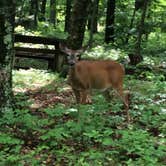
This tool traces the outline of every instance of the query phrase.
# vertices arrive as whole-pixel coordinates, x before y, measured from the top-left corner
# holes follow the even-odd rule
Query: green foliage
[[[126,86],[130,86],[132,98],[130,108],[130,113],[132,117],[132,123],[126,126],[125,117],[121,112],[122,105],[119,99],[114,98],[110,103],[106,102],[102,95],[99,95],[96,91],[93,98],[94,104],[90,105],[69,105],[59,104],[53,107],[35,110],[35,112],[28,107],[29,103],[24,104],[20,104],[19,97],[24,103],[27,98],[17,94],[17,100],[23,109],[16,109],[12,112],[8,111],[0,118],[0,123],[1,127],[0,132],[0,164],[3,165],[56,165],[85,165],[89,166],[94,165],[132,165],[164,165],[165,147],[165,110],[164,106],[165,100],[165,82],[153,80],[147,81],[140,81],[131,76],[126,79]],[[36,73],[34,76],[33,81],[27,78],[31,76],[28,72],[25,79],[26,84],[28,79],[30,82],[29,88],[33,87],[33,82],[35,85],[35,80],[43,79],[43,86],[47,86],[44,82],[45,79],[55,79],[57,83],[62,81],[56,76],[54,76],[34,70],[30,73],[37,72],[39,77],[35,78]],[[19,79],[26,76],[14,71],[15,87],[19,87]],[[66,90],[61,87],[60,93]],[[47,74],[47,78],[43,76]]]
[[[115,59],[113,60],[121,59],[123,57],[124,59],[125,54],[122,50],[114,48],[110,49],[110,46],[108,45],[105,46],[105,45],[101,46],[97,46],[88,51],[83,54],[83,58],[93,59],[97,60],[95,59]]]
[[[39,33],[43,36],[50,37],[57,37],[61,39],[65,39],[67,36],[68,35],[64,32],[63,31],[63,23],[61,26],[61,24],[57,26],[56,25],[56,29],[53,25],[48,24],[50,23],[44,22],[40,22],[38,26],[37,32],[41,32]]]
[[[102,95],[94,91],[93,101],[93,105],[79,105],[73,104],[73,97],[71,92],[66,84],[65,80],[61,80],[57,74],[47,72],[43,70],[25,70],[13,71],[13,80],[16,108],[13,112],[9,111],[4,112],[0,117],[0,165],[5,166],[22,166],[27,165],[38,166],[57,165],[96,166],[124,165],[133,166],[137,165],[158,166],[165,166],[165,155],[166,151],[165,142],[166,129],[165,118],[166,111],[165,106],[166,101],[165,64],[165,47],[166,43],[165,26],[165,1],[161,0],[159,1],[154,1],[150,4],[148,11],[149,16],[146,20],[145,24],[142,47],[142,53],[144,57],[144,61],[140,64],[131,68],[132,75],[126,77],[125,82],[125,89],[129,89],[131,94],[130,108],[129,111],[133,121],[129,124],[126,124],[121,101],[115,97],[110,102],[106,102]],[[100,32],[94,35],[94,41],[92,49],[84,53],[83,57],[91,59],[110,59],[121,60],[127,58],[127,54],[134,49],[135,41],[136,43],[137,28],[140,18],[141,10],[137,11],[134,21],[133,28],[129,27],[132,17],[135,1],[116,1],[115,36],[115,43],[107,45],[103,44],[105,17],[102,12],[106,10],[106,1],[100,0],[99,4],[98,27]],[[55,27],[47,22],[38,22],[38,28],[31,30],[18,25],[14,32],[29,35],[44,36],[66,38],[67,34],[63,32],[64,26],[64,8],[65,1],[57,1],[57,7],[58,11],[57,15],[58,23]],[[25,18],[29,15],[29,1],[17,1],[18,6],[16,15],[20,15]],[[32,107],[36,98],[43,100],[46,105],[36,108]],[[86,30],[84,43],[86,44],[89,38],[89,32]],[[48,17],[50,10],[47,2],[46,11],[46,16]],[[129,44],[126,44],[126,37],[128,32],[130,36]],[[51,94],[42,99],[41,94],[51,92]],[[48,104],[54,97],[56,102],[51,105]],[[39,65],[39,62],[33,62],[44,69],[45,64]],[[40,44],[36,48],[44,48]],[[24,62],[25,64],[32,63],[32,62]],[[68,98],[67,103],[64,99]],[[7,42],[10,37],[7,36]],[[26,44],[25,46],[31,46]]]

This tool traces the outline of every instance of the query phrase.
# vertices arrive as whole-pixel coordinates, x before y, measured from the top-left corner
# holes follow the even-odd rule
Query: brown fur
[[[81,103],[83,104],[87,103],[91,103],[90,94],[93,88],[94,89],[98,89],[104,91],[105,91],[105,95],[107,100],[109,100],[110,99],[109,94],[109,89],[111,88],[115,89],[117,93],[123,102],[124,103],[127,116],[127,122],[128,120],[129,122],[130,118],[128,111],[128,101],[129,95],[124,96],[123,87],[123,80],[125,73],[123,66],[117,62],[112,60],[100,60],[92,61],[86,60],[78,61],[77,57],[80,53],[84,51],[84,49],[77,50],[73,50],[66,47],[61,44],[60,45],[60,49],[68,55],[68,63],[71,65],[69,73],[69,77],[68,81],[72,88],[76,98],[77,102],[77,103]]]
[[[75,66],[70,68],[69,75],[69,81],[72,88],[76,97],[77,103],[81,103],[83,104],[87,103],[91,103],[90,94],[92,89],[97,89],[108,92],[109,89],[111,88],[115,89],[118,94],[124,103],[125,105],[127,115],[127,119],[129,120],[128,107],[128,101],[126,97],[123,93],[123,80],[125,73],[123,66],[115,61],[109,60],[102,60],[98,61],[78,61],[75,65]]]

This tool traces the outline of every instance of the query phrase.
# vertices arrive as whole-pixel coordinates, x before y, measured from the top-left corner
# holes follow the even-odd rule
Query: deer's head
[[[77,62],[80,58],[80,54],[85,50],[83,48],[78,50],[73,50],[68,48],[60,43],[59,46],[60,50],[66,54],[67,56],[67,60],[69,65],[72,66],[76,64],[74,63],[78,63]]]

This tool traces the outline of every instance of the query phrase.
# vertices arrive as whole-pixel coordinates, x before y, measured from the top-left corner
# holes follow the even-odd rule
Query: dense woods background
[[[0,123],[1,127],[0,132],[0,165],[81,165],[127,165],[131,166],[136,165],[166,165],[165,156],[166,152],[165,142],[166,82],[165,84],[166,70],[166,2],[161,0],[63,0],[1,0],[0,5]],[[93,105],[77,105],[70,87],[67,83],[67,77],[68,65],[66,62],[66,55],[59,51],[59,43],[65,43],[68,48],[76,50],[83,47],[87,50],[82,54],[80,59],[112,59],[116,60],[124,65],[126,71],[125,84],[125,89],[130,90],[130,112],[132,119],[130,124],[125,123],[125,115],[123,115],[123,107],[119,99],[114,96],[110,103],[106,102],[102,95],[97,92],[93,92]],[[36,53],[42,50],[42,54]],[[21,48],[21,55],[18,54]]]

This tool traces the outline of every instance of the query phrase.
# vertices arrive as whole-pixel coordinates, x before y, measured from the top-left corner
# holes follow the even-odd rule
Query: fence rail
[[[56,38],[39,37],[33,36],[29,36],[25,35],[15,34],[15,43],[31,43],[35,45],[35,44],[52,45],[54,46],[53,49],[41,48],[43,49],[37,48],[19,47],[15,47],[15,57],[24,58],[40,59],[48,61],[48,69],[49,69],[53,70],[51,71],[60,70],[58,69],[61,64],[58,63],[62,63],[62,58],[63,53],[60,51],[59,47],[59,43],[61,42],[65,42],[65,40]],[[17,67],[18,69],[18,66]]]

